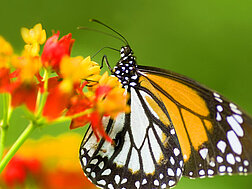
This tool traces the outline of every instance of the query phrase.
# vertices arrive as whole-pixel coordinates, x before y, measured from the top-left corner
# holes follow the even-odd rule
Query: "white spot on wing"
[[[206,148],[202,148],[204,149],[199,150],[200,156],[201,154],[202,159],[206,159],[206,158],[208,154],[208,149]]]
[[[116,184],[119,184],[120,180],[120,176],[119,175],[115,175],[115,178],[114,179]]]
[[[222,166],[219,166],[219,172],[221,173],[225,172],[226,168],[224,165],[220,165]]]
[[[244,134],[244,132],[242,128],[239,123],[235,120],[233,116],[227,116],[227,121],[231,127],[235,132],[238,136],[242,137]]]
[[[235,131],[231,130],[227,132],[227,138],[232,149],[236,154],[241,155],[242,151],[242,146],[238,138],[234,132]]]
[[[233,155],[233,154],[230,153],[226,155],[226,159],[228,163],[234,165],[235,163],[235,159]]]
[[[156,178],[156,180],[154,180],[154,184],[155,186],[159,186],[159,182]]]
[[[87,164],[87,160],[84,156],[82,159],[82,161],[84,166],[88,165]]]
[[[170,160],[171,164],[174,165],[175,163],[175,161],[173,157],[171,155]]]
[[[144,179],[143,178],[142,185],[144,185],[148,182],[146,181],[148,180]]]
[[[217,156],[216,159],[218,163],[222,163],[223,162],[223,158],[221,156]]]
[[[137,181],[135,183],[136,188],[140,188],[140,183],[141,182]]]
[[[173,170],[170,168],[169,169],[168,167],[167,172],[168,175],[173,177],[175,175]]]
[[[217,112],[216,115],[216,119],[217,121],[221,121],[222,119],[222,118],[219,112]]]
[[[174,148],[174,152],[175,156],[178,156],[180,154],[180,150],[178,148]]]
[[[219,112],[222,112],[223,111],[223,107],[221,105],[217,105],[216,107]]]
[[[106,176],[111,174],[111,169],[107,169],[103,171],[101,175],[104,176],[105,175]]]
[[[224,153],[227,145],[226,144],[224,141],[220,140],[217,144],[218,149],[223,153]]]
[[[104,165],[104,163],[105,162],[101,161],[98,166],[99,166],[100,169],[103,169]]]
[[[102,185],[106,185],[106,181],[104,180],[100,180],[96,182],[98,183],[96,184]]]
[[[175,181],[173,180],[169,180],[168,184],[170,187],[174,185],[175,183]]]
[[[235,114],[233,114],[233,116],[239,124],[242,124],[243,122],[243,120],[242,116]]]

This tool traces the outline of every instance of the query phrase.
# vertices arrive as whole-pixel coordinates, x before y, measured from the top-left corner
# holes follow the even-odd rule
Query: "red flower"
[[[74,38],[73,40],[72,37],[71,33],[62,37],[60,40],[58,40],[59,36],[59,32],[58,32],[55,34],[47,40],[44,46],[44,49],[41,56],[42,64],[46,67],[51,67],[54,71],[58,72],[59,70],[59,65],[62,58],[66,55],[70,56],[71,49],[74,42]]]
[[[40,174],[41,170],[41,163],[36,159],[32,159],[28,160],[15,156],[11,159],[10,163],[7,166],[4,173],[3,174],[3,178],[7,186],[11,188],[17,186],[24,185],[24,183],[26,180],[28,174],[32,175],[33,177]]]
[[[0,93],[5,92],[7,92],[9,90],[10,82],[10,72],[9,68],[0,68]]]
[[[18,82],[13,83],[12,85],[11,94],[12,98],[11,105],[14,107],[21,106],[19,105],[25,104],[30,111],[34,112],[35,110],[36,103],[38,90],[38,87],[36,83],[21,83],[17,81]]]
[[[53,77],[55,78],[51,78],[48,83],[48,90],[49,94],[47,98],[46,103],[43,109],[43,116],[47,117],[50,121],[57,118],[61,116],[63,112],[68,106],[70,102],[70,100],[73,94],[73,92],[66,92],[62,90],[61,91],[60,83],[61,85],[61,81],[59,81],[57,77]]]
[[[89,99],[82,95],[75,95],[71,100],[71,105],[66,115],[69,116],[82,112],[92,107],[92,104]],[[70,127],[70,129],[72,129],[80,127],[85,125],[89,122],[90,118],[90,116],[89,114],[82,116],[81,116],[74,119],[73,118]]]

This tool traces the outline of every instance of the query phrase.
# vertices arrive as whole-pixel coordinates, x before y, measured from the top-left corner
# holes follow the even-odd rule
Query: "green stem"
[[[30,135],[32,132],[36,127],[36,126],[32,121],[23,132],[12,146],[0,163],[0,173],[1,173],[8,163],[18,150],[25,141]]]
[[[10,94],[6,93],[5,93],[3,94],[2,95],[2,102],[3,114],[3,118],[0,124],[1,137],[0,140],[0,159],[1,161],[4,151],[5,145],[6,133],[8,129],[10,116],[12,112],[11,105],[10,106],[11,99],[10,101],[11,97]]]
[[[1,132],[0,147],[0,161],[2,159],[4,151],[5,146],[5,142],[6,136],[7,127],[1,127]]]

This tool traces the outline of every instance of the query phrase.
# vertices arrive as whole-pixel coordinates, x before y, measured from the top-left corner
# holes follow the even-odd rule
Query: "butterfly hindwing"
[[[88,178],[97,185],[104,188],[168,188],[175,185],[179,180],[182,174],[183,168],[183,160],[178,141],[173,127],[170,121],[164,123],[164,120],[170,119],[162,102],[157,99],[147,88],[137,86],[130,88],[130,93],[131,97],[129,101],[131,112],[130,114],[121,114],[114,120],[107,118],[103,118],[103,124],[108,134],[115,142],[115,147],[103,139],[97,143],[96,139],[90,128],[83,140],[80,150],[80,158],[83,169]],[[156,105],[152,103],[158,103]],[[162,108],[156,109],[158,107]]]

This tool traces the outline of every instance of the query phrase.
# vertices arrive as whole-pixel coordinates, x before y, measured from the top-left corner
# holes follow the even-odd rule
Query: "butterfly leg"
[[[106,64],[110,71],[112,72],[113,69],[111,67],[109,63],[106,55],[105,54],[102,58],[102,62],[100,68],[101,69],[103,68],[104,60]]]

